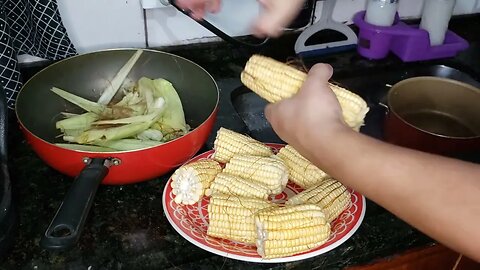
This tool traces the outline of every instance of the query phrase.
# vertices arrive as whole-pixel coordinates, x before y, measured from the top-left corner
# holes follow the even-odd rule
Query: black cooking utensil
[[[266,38],[262,40],[252,37],[253,40],[257,40],[258,42],[251,43],[240,40],[232,37],[227,34],[206,20],[204,19],[198,20],[194,19],[191,15],[191,10],[185,10],[181,8],[176,4],[176,0],[169,0],[169,3],[181,12],[191,18],[204,27],[219,37],[233,45],[250,48],[254,48],[263,46],[268,42],[269,38]]]

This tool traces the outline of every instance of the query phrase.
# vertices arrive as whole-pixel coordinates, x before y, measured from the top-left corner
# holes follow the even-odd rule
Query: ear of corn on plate
[[[290,180],[286,184],[281,193],[268,195],[269,199],[265,200],[260,194],[267,194],[271,189],[267,188],[263,191],[256,190],[256,195],[242,197],[237,194],[213,192],[208,196],[207,191],[215,181],[210,179],[198,182],[211,184],[202,187],[197,193],[204,194],[195,203],[176,203],[172,184],[173,178],[169,179],[163,193],[163,207],[168,220],[177,232],[190,242],[203,249],[219,255],[244,261],[266,263],[290,262],[310,258],[329,251],[342,243],[352,236],[361,224],[365,211],[365,198],[357,192],[347,188],[340,190],[336,181],[330,178],[326,177],[323,185],[333,189],[327,191],[325,199],[321,200],[315,189],[320,183],[307,189],[301,187]],[[188,168],[195,167],[187,164],[194,164],[200,161],[215,161],[216,149],[198,155],[184,165]],[[227,177],[225,171],[226,163],[220,163],[222,167],[222,172],[212,169],[222,181],[236,177],[247,178],[228,173]],[[333,208],[333,202],[335,197],[340,203],[345,201],[337,198],[346,191],[350,200],[348,206],[342,205]],[[273,155],[277,154],[286,145],[276,144],[263,144],[269,147]],[[279,221],[293,214],[292,219],[298,219],[297,223],[287,222],[285,226]],[[318,217],[309,224],[301,222],[302,217],[307,218]],[[294,209],[296,211],[278,210],[279,206]],[[272,229],[269,224],[278,224],[278,228]],[[270,211],[277,217],[266,217]],[[234,156],[238,159],[243,154],[234,154],[230,159]],[[331,215],[339,215],[335,220],[331,220]],[[255,158],[269,158],[260,154]],[[329,207],[327,211],[319,210],[323,207]],[[263,215],[255,214],[261,212],[265,213]],[[263,182],[263,188],[268,186]],[[278,222],[268,222],[269,219]],[[231,188],[232,185],[224,184]]]

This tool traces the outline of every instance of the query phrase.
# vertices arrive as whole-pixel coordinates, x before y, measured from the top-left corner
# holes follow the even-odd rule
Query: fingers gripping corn
[[[288,256],[315,248],[321,245],[327,241],[331,233],[330,226],[321,207],[311,204],[304,204],[300,205],[290,205],[283,207],[274,207],[266,208],[257,212],[255,216],[255,222],[257,237],[257,253],[266,259]]]
[[[251,244],[255,244],[256,240],[256,232],[254,219],[254,215],[257,211],[268,207],[272,207],[273,204],[265,200],[252,198],[243,198],[221,194],[216,194],[210,197],[210,201],[208,207],[209,223],[207,235],[220,238]]]
[[[245,154],[261,156],[269,156],[273,155],[272,149],[266,145],[254,139],[247,136],[222,127],[218,130],[216,138],[214,142],[214,146],[215,152],[213,158],[218,161],[225,163],[229,162],[233,155],[238,154]]]
[[[343,184],[333,179],[328,179],[323,182],[301,192],[288,199],[286,203],[288,205],[299,205],[307,203],[317,204],[324,209],[328,222],[335,220],[349,205],[351,201],[351,195]]]
[[[233,196],[248,197],[257,198],[266,200],[269,195],[269,188],[265,184],[252,181],[235,175],[227,174],[229,173],[220,172],[211,184],[209,189],[207,189],[205,193],[208,197],[214,194],[220,193]]]
[[[326,173],[321,170],[305,158],[297,151],[290,145],[287,145],[278,151],[277,156],[282,159],[287,166],[289,170],[289,176],[290,180],[303,188],[308,188],[321,182],[326,179],[331,178]]]
[[[173,173],[172,178],[171,186],[173,190],[172,192],[175,196],[174,201],[179,204],[191,205],[199,201],[218,173],[220,173],[222,169],[219,163],[210,159],[204,159],[206,160],[201,160],[187,164],[179,168]]]
[[[257,55],[253,55],[248,61],[241,75],[241,80],[244,85],[263,98],[272,103],[277,102],[283,99],[288,98],[296,94],[303,84],[307,77],[306,73],[299,70],[286,64],[265,56]],[[358,95],[348,90],[330,83],[331,88],[337,97],[343,112],[343,117],[346,123],[355,130],[359,131],[360,127],[364,124],[364,119],[369,110],[366,102]]]
[[[224,172],[257,182],[265,184],[269,189],[269,195],[273,195],[280,194],[285,188],[287,184],[289,175],[288,174],[288,169],[282,160],[276,156],[266,157],[246,155],[240,155],[234,155],[230,161],[226,165],[223,171]]]

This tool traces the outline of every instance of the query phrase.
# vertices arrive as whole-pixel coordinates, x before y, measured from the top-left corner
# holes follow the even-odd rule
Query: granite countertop
[[[78,245],[68,252],[49,252],[39,247],[39,241],[73,180],[50,168],[34,154],[19,132],[12,112],[10,116],[9,151],[10,172],[13,178],[16,205],[20,220],[12,250],[0,265],[0,269],[210,269],[341,269],[347,266],[363,264],[394,255],[413,248],[431,245],[435,242],[368,199],[365,218],[357,232],[346,242],[330,252],[302,261],[280,264],[267,264],[249,263],[221,257],[198,248],[179,235],[170,224],[164,214],[162,204],[162,194],[168,175],[139,184],[120,186],[100,186]],[[221,126],[247,133],[251,131],[234,108],[231,100],[232,92],[242,86],[237,76],[249,52],[231,49],[228,45],[220,45],[223,49],[202,47],[186,49],[174,48],[168,50],[192,60],[205,67],[218,82],[221,92],[220,109],[214,131]],[[468,71],[472,75],[480,75],[479,46],[475,31],[480,26],[480,16],[473,16],[452,21],[452,28],[471,42],[472,46],[456,58],[422,63],[404,64],[395,57],[379,61],[369,61],[362,58],[353,51],[304,60],[307,66],[320,61],[332,64],[338,73],[338,79],[347,83],[349,75],[376,70],[383,70],[387,67],[410,68],[420,65],[450,64]],[[262,51],[262,53],[284,60],[293,55],[292,49],[295,37],[287,36]],[[32,74],[40,68],[25,68],[24,75]],[[201,152],[211,148],[213,141],[212,135]],[[375,130],[367,128],[365,132],[377,137]]]

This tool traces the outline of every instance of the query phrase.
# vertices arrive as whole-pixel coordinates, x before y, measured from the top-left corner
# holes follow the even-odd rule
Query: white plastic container
[[[374,25],[381,26],[392,26],[398,7],[398,0],[368,0],[367,5],[365,19],[366,22]]]
[[[420,28],[425,30],[429,32],[431,46],[435,46],[440,45],[444,43],[445,35],[448,28],[449,22],[453,12],[456,2],[456,0],[425,0],[421,19]]]

